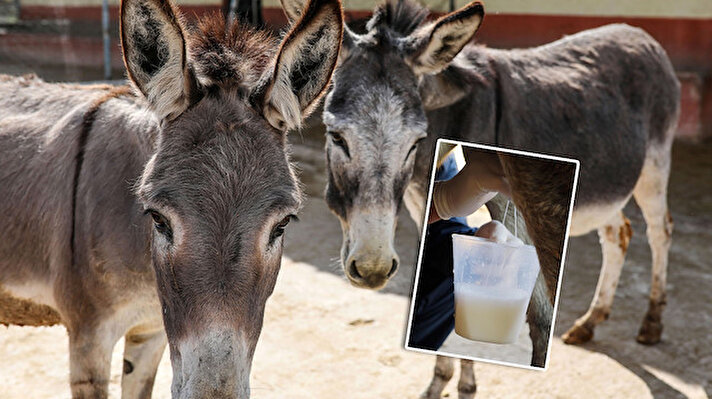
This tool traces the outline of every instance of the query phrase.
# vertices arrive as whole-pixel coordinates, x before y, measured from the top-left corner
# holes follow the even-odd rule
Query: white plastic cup
[[[525,320],[525,315],[540,267],[535,247],[527,245],[513,245],[493,242],[483,238],[453,233],[454,284],[455,308],[455,330],[458,335],[471,340],[502,344],[515,343]]]

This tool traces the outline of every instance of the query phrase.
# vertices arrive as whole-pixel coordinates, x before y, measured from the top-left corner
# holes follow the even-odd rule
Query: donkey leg
[[[595,326],[608,318],[615,294],[628,246],[632,233],[629,220],[621,212],[616,213],[606,225],[599,228],[598,232],[603,254],[603,263],[593,300],[587,312],[577,320],[574,324],[563,336],[564,342],[568,344],[579,344],[587,342],[593,337]]]
[[[474,371],[474,363],[472,360],[462,359],[460,361],[461,370],[458,385],[458,399],[473,399],[475,395],[477,389]]]
[[[73,399],[103,399],[108,397],[108,386],[109,382],[112,350],[118,338],[101,326],[97,328],[83,328],[75,329],[68,326],[69,338],[70,376],[71,391]]]
[[[530,304],[527,313],[527,321],[529,325],[530,335],[533,348],[531,366],[544,367],[546,361],[553,314],[553,307],[549,300],[549,296],[543,276],[540,274],[537,279]]]
[[[125,335],[125,342],[122,381],[122,398],[127,399],[150,399],[158,365],[165,349],[167,343],[167,339],[164,330],[161,328],[144,331],[134,329]]]
[[[669,158],[664,160],[647,160],[640,178],[634,190],[634,198],[641,209],[647,225],[647,235],[652,254],[652,278],[649,302],[649,308],[638,334],[637,341],[643,344],[655,344],[660,341],[663,328],[661,320],[661,315],[666,303],[665,289],[668,263],[668,254],[671,243],[673,224],[667,205],[667,186],[669,174]]]
[[[420,395],[421,399],[439,399],[445,387],[454,374],[454,370],[453,359],[445,356],[437,355],[432,380],[426,391]]]

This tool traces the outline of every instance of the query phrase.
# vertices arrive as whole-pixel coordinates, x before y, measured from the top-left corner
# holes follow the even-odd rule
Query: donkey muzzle
[[[184,339],[176,345],[176,353],[171,354],[174,374],[172,388],[172,397],[182,399],[214,398],[227,399],[246,399],[250,397],[249,377],[251,367],[252,355],[247,342],[234,331],[226,330],[212,330],[200,335]]]
[[[366,211],[354,212],[350,215],[348,226],[341,226],[346,229],[344,236],[344,246],[346,250],[342,257],[344,270],[350,282],[355,286],[363,288],[376,289],[381,289],[396,272],[399,264],[399,258],[393,245],[396,215],[394,210],[374,210],[370,209]]]

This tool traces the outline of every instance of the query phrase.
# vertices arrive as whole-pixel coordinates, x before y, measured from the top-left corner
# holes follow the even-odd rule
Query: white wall
[[[712,0],[483,0],[487,13],[529,14],[622,16],[662,17],[679,18],[712,18]],[[343,0],[347,10],[371,10],[375,4],[375,0]],[[432,10],[447,11],[449,6],[449,0],[417,0],[429,5]],[[271,7],[279,7],[279,0],[263,0],[263,5]],[[457,7],[467,4],[468,0],[456,0]]]
[[[631,16],[654,17],[687,18],[712,18],[712,0],[484,0],[487,13],[532,14],[610,16]],[[22,5],[54,5],[77,6],[100,5],[102,0],[21,0]],[[347,10],[371,10],[376,1],[372,0],[343,0]],[[449,0],[420,0],[433,10],[442,11],[448,11]],[[177,0],[177,4],[204,5],[216,5],[221,4],[220,0]],[[263,0],[263,7],[280,7],[279,0]],[[468,0],[456,0],[457,6],[465,5]],[[117,5],[119,0],[109,0],[110,4]]]
[[[102,0],[20,0],[21,5],[36,6],[98,6],[102,4]],[[203,5],[210,5],[212,4],[217,5],[221,4],[221,0],[173,0],[176,4]],[[109,0],[108,3],[115,6],[119,4],[119,0]]]

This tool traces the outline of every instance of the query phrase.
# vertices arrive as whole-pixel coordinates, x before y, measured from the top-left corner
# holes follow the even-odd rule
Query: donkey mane
[[[373,17],[367,27],[369,31],[379,27],[384,27],[401,36],[407,36],[416,30],[426,19],[430,11],[413,0],[388,0],[380,5],[374,10]]]
[[[247,24],[237,20],[229,27],[221,13],[212,13],[199,19],[189,32],[188,37],[188,51],[201,83],[206,86],[217,85],[236,85],[248,88],[256,84],[271,61],[278,47],[278,42],[275,37],[268,32],[253,28]]]

